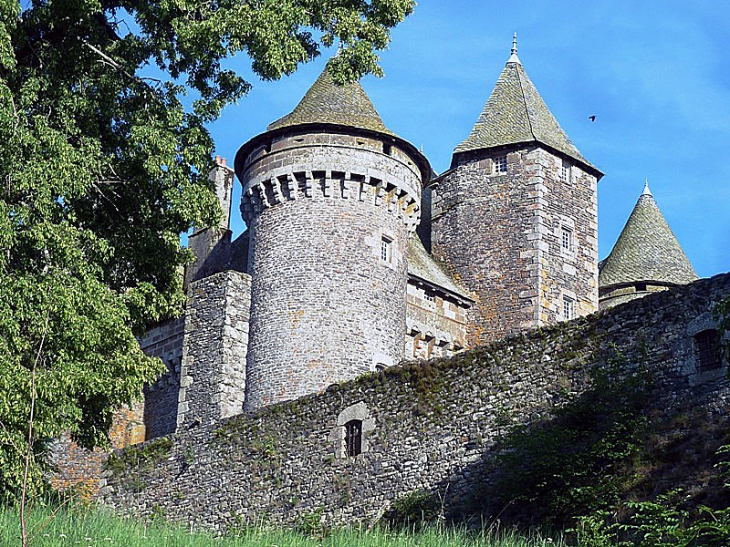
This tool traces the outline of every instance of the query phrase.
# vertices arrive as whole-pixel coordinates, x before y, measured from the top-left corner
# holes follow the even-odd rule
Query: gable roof
[[[649,189],[647,184],[639,198],[622,232],[608,257],[603,261],[599,276],[599,287],[603,288],[612,285],[649,281],[671,284],[686,284],[699,278],[658,207],[654,198]]]
[[[340,86],[335,83],[328,69],[326,67],[299,103],[291,113],[271,123],[268,127],[269,131],[281,128],[314,123],[334,124],[375,131],[389,135],[394,135],[385,125],[359,82],[354,82]]]
[[[583,164],[599,174],[598,169],[587,161],[573,144],[550,111],[527,75],[514,50],[501,74],[490,97],[469,136],[455,148],[454,154],[476,150],[520,143],[535,142],[545,145]]]

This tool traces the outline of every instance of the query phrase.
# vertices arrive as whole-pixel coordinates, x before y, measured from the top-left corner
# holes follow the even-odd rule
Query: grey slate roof
[[[654,198],[647,186],[637,202],[626,224],[609,256],[604,260],[599,275],[599,288],[618,284],[651,281],[670,284],[686,284],[697,279],[697,275],[658,207]]]
[[[570,140],[548,108],[524,70],[517,56],[513,53],[501,74],[489,99],[468,138],[455,148],[454,153],[458,153],[494,147],[529,142],[537,142],[548,146],[596,170],[581,154]]]
[[[414,233],[409,239],[408,262],[408,273],[409,277],[416,277],[434,286],[439,287],[469,302],[473,302],[472,298],[468,296],[469,292],[459,286],[453,278],[446,272],[442,268],[431,256],[424,247],[419,237]]]
[[[313,123],[327,123],[371,130],[390,135],[395,135],[387,129],[360,83],[356,82],[340,86],[335,84],[329,71],[326,67],[319,77],[307,92],[293,111],[289,114],[271,123],[268,127],[269,131],[285,127]]]

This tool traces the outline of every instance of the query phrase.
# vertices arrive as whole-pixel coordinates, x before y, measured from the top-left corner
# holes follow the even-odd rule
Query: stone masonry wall
[[[49,453],[49,460],[53,467],[53,472],[48,478],[50,484],[55,490],[64,491],[71,491],[80,496],[82,500],[88,501],[94,496],[98,494],[102,479],[103,465],[108,456],[108,451],[98,448],[91,450],[83,448],[73,441],[67,432],[52,442]],[[115,412],[109,434],[111,449],[120,449],[145,442],[145,427],[143,423],[144,404],[140,401],[131,407],[123,407]]]
[[[424,284],[414,280],[408,282],[407,293],[407,309],[405,347],[405,359],[429,359],[435,357],[448,357],[466,347],[467,331],[467,318],[468,308],[458,302],[454,298],[450,298]]]
[[[192,283],[189,289],[185,318],[185,334],[178,402],[178,425],[187,427],[213,423],[225,417],[240,413],[243,408],[245,391],[251,279],[249,275],[235,271],[229,270],[206,277]]]
[[[454,168],[430,186],[432,205],[432,246],[434,255],[446,261],[457,278],[478,296],[475,313],[476,322],[470,330],[471,344],[498,339],[503,336],[563,319],[563,297],[573,298],[575,317],[597,311],[597,263],[596,180],[576,166],[571,166],[567,180],[561,180],[562,160],[541,147],[532,145],[517,149],[498,149],[460,154],[454,158]],[[506,157],[507,173],[495,173],[494,158]],[[572,250],[562,249],[562,232],[570,229]]]
[[[250,231],[249,269],[252,279],[250,344],[248,350],[246,410],[325,389],[329,385],[401,361],[403,354],[403,331],[405,326],[408,236],[416,227],[420,202],[420,174],[416,166],[395,144],[386,146],[380,139],[324,131],[291,135],[273,142],[268,153],[253,154],[239,175],[243,182],[242,210]]]
[[[531,255],[534,264],[542,263],[537,290],[540,304],[538,326],[573,318],[565,316],[565,300],[571,301],[573,317],[582,316],[598,311],[598,239],[597,182],[596,177],[587,173],[572,161],[567,160],[545,150],[539,150],[533,176],[540,173],[543,183],[537,185],[541,196],[537,201],[535,216],[539,234],[538,247]]]
[[[145,438],[150,439],[174,433],[177,425],[178,398],[182,352],[183,348],[184,318],[179,318],[168,321],[149,330],[144,338],[139,340],[140,346],[148,356],[160,358],[168,370],[153,384],[144,388],[144,426],[146,430]]]
[[[494,455],[497,440],[511,424],[539,423],[569,393],[579,393],[589,385],[587,370],[620,354],[627,369],[646,367],[654,380],[647,401],[650,415],[672,415],[693,406],[709,427],[723,423],[730,397],[726,362],[722,369],[700,373],[693,335],[712,324],[712,304],[730,293],[730,275],[724,275],[640,299],[591,316],[518,335],[458,355],[452,358],[391,368],[331,387],[325,392],[226,419],[213,425],[181,431],[173,440],[171,451],[141,467],[119,466],[106,472],[103,502],[119,510],[140,515],[165,514],[170,518],[220,530],[234,524],[266,522],[292,524],[318,518],[331,525],[379,519],[397,498],[421,489],[439,496],[448,514],[466,514],[474,498],[490,499],[496,473]],[[362,455],[347,457],[344,448],[344,422],[360,418],[364,434]],[[125,461],[119,452],[116,463]]]

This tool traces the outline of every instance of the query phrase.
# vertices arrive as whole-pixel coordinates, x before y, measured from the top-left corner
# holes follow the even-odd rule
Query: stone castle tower
[[[464,285],[476,293],[477,303],[469,341],[476,343],[495,339],[507,334],[591,313],[598,310],[597,182],[603,174],[581,155],[550,112],[522,67],[514,42],[512,53],[482,113],[468,138],[455,148],[450,170],[431,182],[428,189],[432,204],[432,242],[434,254],[446,261]]]
[[[209,424],[227,416],[326,389],[330,385],[410,359],[444,358],[467,347],[513,333],[598,311],[599,294],[596,185],[603,174],[583,157],[560,127],[525,72],[513,44],[513,51],[471,134],[455,148],[451,168],[435,178],[424,155],[387,129],[359,83],[337,87],[325,69],[295,109],[242,146],[235,159],[235,172],[243,186],[241,209],[248,230],[232,241],[228,223],[190,236],[197,258],[188,274],[188,301],[185,317],[156,328],[141,342],[144,350],[165,360],[169,373],[146,391],[144,422],[149,438],[201,423]],[[650,225],[623,236],[602,269],[603,297],[627,280],[615,276],[646,249],[618,252],[639,232],[656,231],[657,213],[643,195],[640,217]],[[229,208],[233,174],[221,159],[211,175],[225,212]],[[666,228],[652,248],[666,259],[677,256]],[[670,283],[691,281],[687,275]]]
[[[236,156],[235,171],[244,188],[241,209],[250,234],[248,269],[252,281],[245,409],[251,409],[321,390],[329,385],[398,362],[404,357],[403,334],[406,322],[406,294],[409,239],[420,219],[421,189],[431,172],[428,162],[412,145],[387,130],[359,83],[337,87],[326,69],[292,113],[270,124],[267,131],[243,145]]]

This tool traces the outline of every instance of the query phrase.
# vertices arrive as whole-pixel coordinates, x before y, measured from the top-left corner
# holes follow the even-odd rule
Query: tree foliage
[[[27,449],[28,417],[35,383],[34,451],[42,451],[45,441],[67,429],[84,447],[104,443],[113,409],[132,400],[160,371],[159,363],[142,355],[133,337],[148,325],[180,312],[183,300],[179,269],[190,257],[179,245],[179,234],[193,226],[215,223],[219,207],[207,178],[213,145],[205,124],[215,119],[226,105],[244,96],[251,84],[223,66],[226,59],[241,51],[250,57],[254,71],[264,79],[279,79],[339,40],[343,48],[330,64],[337,81],[353,80],[367,73],[380,73],[375,51],[388,46],[390,29],[413,10],[413,0],[113,0],[0,0],[0,387],[0,497],[14,496],[20,483],[21,453]],[[191,91],[197,99],[187,109],[182,96]]]

